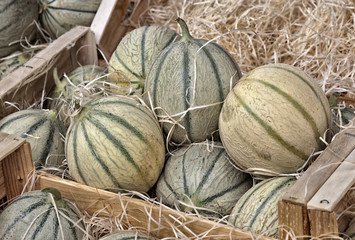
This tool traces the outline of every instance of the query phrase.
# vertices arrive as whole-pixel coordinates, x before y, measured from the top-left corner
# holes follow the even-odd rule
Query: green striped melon
[[[281,198],[295,182],[297,180],[292,177],[274,177],[260,182],[247,191],[238,201],[235,205],[229,217],[228,221],[237,228],[243,230],[251,231],[258,234],[264,234],[271,237],[278,238],[278,202]]]
[[[172,207],[176,204],[182,211],[191,211],[193,206],[201,209],[197,209],[200,213],[208,215],[228,215],[238,200],[253,184],[251,176],[238,170],[231,164],[227,155],[224,149],[220,143],[215,142],[212,150],[210,145],[203,143],[194,144],[190,147],[183,147],[176,151],[166,162],[165,168],[158,181],[156,187],[156,194],[162,201],[165,204]]]
[[[109,78],[112,83],[117,85],[123,88],[116,91],[123,93],[130,90],[130,88],[137,93],[142,93],[146,76],[153,62],[159,53],[177,39],[179,38],[179,35],[171,29],[161,26],[144,26],[133,30],[125,35],[118,45],[116,49],[113,53],[110,59],[108,68],[110,73]]]
[[[36,0],[0,0],[0,58],[8,55],[21,47],[19,43],[20,40],[24,40],[24,38],[31,39],[34,34],[36,25],[33,23],[38,20],[39,12],[39,7]]]
[[[71,175],[77,181],[94,187],[112,190],[122,189],[146,192],[155,184],[162,170],[165,159],[165,150],[164,139],[158,122],[151,111],[140,103],[132,98],[121,96],[110,96],[101,98],[88,103],[82,109],[68,129],[66,140],[66,157]]]
[[[132,230],[123,230],[115,233],[112,233],[101,238],[98,240],[152,240],[156,239],[140,232]]]
[[[330,109],[328,101],[323,91],[312,78],[296,67],[285,64],[269,64],[257,68],[243,76],[228,95],[224,103],[219,120],[219,130],[222,142],[233,161],[242,169],[253,169],[257,168],[280,173],[294,173],[301,167],[313,152],[325,148],[320,139],[330,126]]]
[[[72,28],[76,26],[90,26],[100,5],[102,0],[88,0],[84,1],[80,0],[39,0],[41,6],[40,21],[44,29],[49,33],[52,38],[58,37]]]
[[[39,239],[54,239],[77,240],[83,239],[85,228],[80,218],[80,214],[72,203],[62,197],[59,191],[53,188],[47,188],[40,191],[34,191],[25,193],[11,202],[0,215],[0,239],[5,240],[24,239],[22,240]]]
[[[60,121],[56,117],[57,113],[55,110],[33,109],[29,109],[25,110],[20,110],[9,115],[0,120],[0,131],[5,132],[9,134],[13,134],[26,139],[26,141],[30,143],[32,154],[32,158],[36,167],[40,167],[44,166],[51,167],[59,167],[62,163],[65,157],[64,150],[64,142],[62,138],[65,136],[66,129]]]
[[[85,65],[76,68],[70,72],[67,76],[63,76],[60,80],[57,75],[54,74],[55,86],[51,94],[52,101],[50,107],[52,109],[56,109],[59,115],[59,119],[64,122],[67,127],[70,123],[70,116],[80,107],[80,103],[84,101],[88,101],[91,99],[102,97],[103,87],[104,83],[103,82],[107,81],[106,74],[106,69],[103,67],[95,65]]]
[[[18,50],[14,52],[13,52],[1,61],[0,62],[0,80],[7,76],[9,74],[21,66],[23,66],[28,60],[32,58],[35,52],[36,51],[31,50],[29,51],[25,49],[21,49],[23,50]]]
[[[218,44],[202,39],[195,39],[191,37],[185,22],[179,18],[177,20],[181,26],[182,30],[182,36],[180,40],[172,44],[161,52],[154,62],[148,74],[145,84],[145,89],[146,93],[144,97],[145,102],[155,109],[158,116],[163,125],[164,132],[171,135],[171,140],[176,143],[201,142],[212,137],[211,135],[218,129],[218,117],[224,100],[230,90],[234,85],[241,75],[238,65],[230,54]]]

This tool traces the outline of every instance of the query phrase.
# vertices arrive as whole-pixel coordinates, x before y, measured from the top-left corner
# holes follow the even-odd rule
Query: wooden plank
[[[305,206],[314,195],[332,174],[346,158],[355,148],[355,128],[348,128],[348,129],[338,134],[335,138],[315,161],[296,182],[283,197],[284,201],[292,202],[292,203]]]
[[[20,147],[25,143],[25,139],[16,137],[15,135],[10,135],[6,133],[0,132],[0,199],[4,198],[6,194],[5,184],[5,180],[3,172],[2,161],[4,159],[14,151],[18,149]]]
[[[32,159],[30,143],[25,142],[25,143],[1,161],[5,183],[6,195],[8,201],[16,197],[22,193],[27,182],[30,177],[30,173],[32,173],[34,169],[34,165]],[[25,191],[29,189],[28,187]]]
[[[102,1],[95,16],[90,27],[95,34],[96,38],[96,42],[99,48],[103,53],[108,60],[109,60],[113,52],[116,48],[119,42],[123,37],[121,32],[117,31],[118,26],[124,18],[126,14],[127,9],[131,1],[129,0],[102,0]]]
[[[334,172],[317,192],[309,202],[308,201],[307,208],[310,209],[319,209],[317,210],[332,212],[355,182],[355,148],[343,162]],[[354,142],[355,140],[355,134],[354,136]]]
[[[10,154],[16,150],[20,147],[25,143],[25,139],[17,137],[17,136],[9,134],[2,132],[0,132],[0,162],[4,159]]]
[[[55,40],[47,47],[39,52],[24,65],[14,71],[0,81],[0,119],[5,116],[17,110],[16,108],[6,102],[14,103],[21,108],[40,100],[44,94],[47,94],[54,84],[53,77],[53,69],[56,67],[60,76],[65,72],[70,71],[80,65],[93,64],[97,64],[97,51],[95,41],[95,37],[88,27],[79,26],[72,29]]]
[[[5,183],[5,179],[3,175],[2,165],[0,161],[0,206],[1,204],[1,199],[3,199],[6,195]]]
[[[335,238],[339,239],[338,227],[337,218],[336,214],[334,212],[330,212],[322,211],[311,209],[312,210],[308,210],[308,214],[310,223],[310,229],[311,235],[314,239],[318,237],[323,236],[322,239],[330,239]]]
[[[121,219],[123,224],[127,224],[146,229],[150,229],[152,234],[157,235],[159,238],[175,236],[170,224],[174,224],[175,230],[180,231],[188,237],[197,237],[193,234],[201,235],[205,234],[213,239],[254,239],[258,236],[239,230],[233,227],[203,219],[200,219],[185,213],[175,211],[169,208],[138,199],[125,196],[120,196],[114,193],[83,185],[75,182],[62,179],[42,172],[37,179],[35,188],[40,189],[51,187],[57,188],[61,192],[64,197],[73,202],[82,210],[90,214],[98,213],[99,216],[122,216],[123,211],[127,215]],[[274,238],[264,237],[261,236],[257,239],[267,239],[271,240]],[[148,216],[147,212],[151,213]]]
[[[278,213],[279,235],[279,239],[290,239],[289,235],[292,234],[291,236],[298,236],[297,240],[298,239],[307,239],[307,237],[299,238],[299,236],[310,236],[309,223],[307,213],[307,209],[305,206],[297,205],[284,201],[280,200],[278,203]]]

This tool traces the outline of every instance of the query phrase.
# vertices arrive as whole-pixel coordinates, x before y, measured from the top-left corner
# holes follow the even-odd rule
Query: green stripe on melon
[[[123,189],[147,192],[156,182],[163,168],[165,157],[165,148],[163,136],[159,125],[153,114],[150,110],[133,99],[122,96],[112,96],[98,99],[91,102],[85,105],[70,127],[67,133],[66,144],[66,155],[71,175],[79,182],[95,187],[112,190]]]
[[[146,79],[144,101],[155,109],[160,120],[164,123],[163,128],[166,135],[172,131],[171,140],[176,143],[200,142],[211,138],[213,133],[218,129],[218,117],[224,100],[230,90],[241,76],[241,73],[237,64],[230,54],[220,46],[212,42],[202,39],[193,39],[189,33],[186,25],[180,18],[178,20],[182,28],[182,36],[180,40],[172,44],[161,52],[154,62]]]
[[[265,234],[268,236],[278,238],[278,202],[291,186],[295,183],[296,179],[291,177],[277,177],[275,178],[267,179],[257,184],[246,192],[238,201],[234,207],[229,217],[228,221],[239,229],[250,231],[260,234]]]
[[[45,30],[49,33],[52,38],[58,37],[72,28],[76,26],[89,26],[94,18],[97,11],[100,5],[102,0],[86,0],[88,1],[74,0],[69,1],[63,0],[40,0],[41,7],[42,11],[40,14],[40,21]]]
[[[138,93],[142,93],[147,74],[153,62],[161,51],[167,47],[180,37],[176,32],[171,29],[161,26],[144,26],[133,30],[125,35],[116,48],[110,59],[109,72],[111,73],[109,77],[110,81],[115,84],[128,90],[131,88]],[[120,92],[122,91],[118,90],[116,91]],[[122,89],[123,93],[124,89]]]
[[[19,43],[17,43],[25,37],[28,39],[32,38],[35,30],[35,26],[34,21],[37,21],[39,13],[39,7],[36,0],[29,0],[25,1],[19,0],[1,0],[0,3],[0,58],[4,57],[17,50],[21,48]]]
[[[237,201],[252,185],[252,180],[250,176],[234,168],[221,144],[215,142],[213,149],[208,149],[212,147],[204,143],[195,144],[189,147],[183,147],[176,151],[167,161],[163,172],[161,175],[156,187],[157,198],[161,198],[163,203],[173,207],[176,203],[183,211],[191,211],[193,206],[208,209],[200,211],[203,213],[225,215],[229,214]],[[183,205],[184,203],[190,206]]]
[[[57,112],[53,110],[31,109],[27,110],[21,110],[7,116],[0,121],[0,131],[19,136],[26,139],[31,144],[32,158],[36,166],[37,167],[46,166],[50,167],[51,166],[59,167],[64,159],[64,142],[62,138],[65,134],[66,129],[60,121],[56,117]]]
[[[60,239],[77,240],[82,239],[83,235],[84,235],[81,229],[84,229],[82,221],[80,221],[80,216],[73,204],[61,197],[60,193],[55,189],[45,189],[42,191],[34,191],[23,194],[14,200],[0,215],[0,240],[25,239]],[[59,216],[56,214],[58,209]]]
[[[293,173],[304,164],[313,151],[323,150],[324,146],[320,139],[330,127],[330,109],[327,98],[324,93],[314,80],[299,69],[285,64],[269,64],[255,69],[244,76],[240,80],[228,95],[224,103],[219,120],[219,128],[222,142],[231,158],[239,167],[253,171],[253,169],[262,169],[279,173]]]

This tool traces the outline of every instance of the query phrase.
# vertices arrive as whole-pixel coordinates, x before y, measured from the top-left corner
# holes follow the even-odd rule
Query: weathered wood
[[[39,52],[25,64],[9,74],[0,81],[0,118],[1,118],[17,110],[17,109],[7,102],[13,103],[21,108],[29,105],[41,100],[49,91],[54,86],[53,75],[53,69],[56,67],[60,76],[80,65],[93,64],[97,64],[97,52],[94,33],[87,27],[78,26],[69,31],[61,36],[44,49]]]
[[[16,136],[4,133],[0,133],[0,164],[1,166],[0,179],[2,182],[0,184],[0,199],[4,198],[6,194],[7,200],[11,200],[13,198],[21,194],[29,177],[29,173],[33,172],[34,168],[33,162],[32,160],[30,144],[25,141],[25,139],[17,137]],[[24,190],[28,190],[28,188]]]
[[[102,1],[90,27],[95,34],[97,44],[99,48],[108,60],[109,60],[113,52],[116,48],[119,42],[123,37],[121,32],[116,30],[118,26],[124,18],[126,14],[126,11],[131,1],[129,0],[102,0]]]
[[[310,223],[310,232],[312,237],[328,236],[326,237],[328,238],[321,238],[324,239],[330,239],[334,238],[339,239],[338,227],[337,218],[336,214],[334,212],[330,212],[315,210],[311,209],[313,210],[308,210],[308,215]]]
[[[315,194],[333,173],[355,148],[355,128],[348,128],[348,129],[338,134],[335,138],[315,161],[307,170],[296,182],[283,197],[284,201],[292,202],[292,203],[305,206]]]
[[[75,182],[66,180],[43,173],[39,175],[36,184],[36,189],[42,189],[46,187],[54,187],[61,191],[62,195],[77,205],[81,210],[91,214],[97,214],[104,217],[121,216],[125,212],[125,217],[122,218],[122,223],[151,230],[151,233],[161,238],[175,236],[170,224],[174,224],[176,230],[180,231],[188,237],[196,237],[195,234],[201,237],[205,234],[212,239],[255,239],[256,236],[249,232],[245,232],[224,224],[211,221],[204,219],[200,219],[185,213],[175,211],[167,207],[160,206],[156,204],[138,199],[120,195],[80,184]],[[257,239],[270,239],[274,239],[267,237],[260,237]]]
[[[290,237],[287,238],[287,235],[296,236],[310,236],[309,223],[307,213],[307,207],[300,205],[295,205],[295,204],[280,200],[278,203],[278,213],[279,235],[279,239],[290,239]],[[301,239],[307,239],[306,238],[299,238]]]
[[[329,212],[334,211],[335,207],[337,206],[348,191],[355,183],[355,148],[328,179],[317,192],[308,203],[307,206],[308,209],[315,209]],[[355,134],[354,136],[354,142],[355,140]]]

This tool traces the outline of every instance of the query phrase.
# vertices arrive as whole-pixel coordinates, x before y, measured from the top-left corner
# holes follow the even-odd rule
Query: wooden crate
[[[306,236],[319,237],[325,234],[331,234],[338,236],[339,232],[343,232],[348,225],[351,219],[347,213],[355,202],[354,188],[355,182],[355,119],[352,119],[353,125],[340,133],[333,140],[316,160],[283,197],[279,204],[279,224],[292,228],[296,236]],[[285,232],[280,232],[280,239],[285,238]]]
[[[17,110],[6,102],[31,104],[41,99],[44,91],[48,92],[54,83],[52,75],[54,66],[58,68],[59,75],[69,71],[80,65],[91,64],[97,64],[98,59],[97,54],[96,43],[108,59],[125,33],[133,29],[148,1],[139,1],[129,19],[124,20],[116,32],[110,31],[111,27],[122,21],[124,10],[131,1],[116,1],[104,0],[90,28],[78,27],[73,29],[56,40],[47,48],[40,52],[23,66],[12,73],[0,82],[0,118],[5,116]],[[316,237],[333,232],[335,237],[349,221],[346,215],[339,216],[353,203],[354,199],[351,188],[355,182],[354,166],[355,156],[355,128],[350,128],[337,136],[326,149],[288,192],[279,203],[279,225],[286,227],[280,229],[280,239],[287,239],[287,233],[281,229],[292,230],[295,236],[311,236]],[[267,237],[263,237],[222,224],[202,219],[145,201],[139,199],[122,196],[109,192],[59,178],[39,171],[35,178],[34,189],[42,189],[49,186],[54,187],[61,191],[64,197],[77,204],[80,209],[90,214],[94,214],[101,210],[98,216],[120,216],[124,210],[129,217],[123,219],[127,224],[150,229],[152,233],[160,237],[174,236],[170,224],[174,224],[177,230],[188,236],[205,234],[212,239],[217,239],[216,235],[225,235],[221,239],[273,239]],[[33,167],[29,145],[25,140],[8,134],[0,133],[0,199],[5,197],[9,200],[28,190],[24,185],[32,177]]]
[[[57,68],[59,77],[68,72],[81,65],[92,64],[98,64],[96,43],[94,34],[89,27],[78,26],[64,34],[54,41],[47,47],[39,52],[26,63],[5,77],[0,82],[0,119],[17,110],[14,106],[8,103],[15,103],[20,106],[29,106],[42,98],[44,93],[48,93],[54,84],[53,75],[53,68]]]

